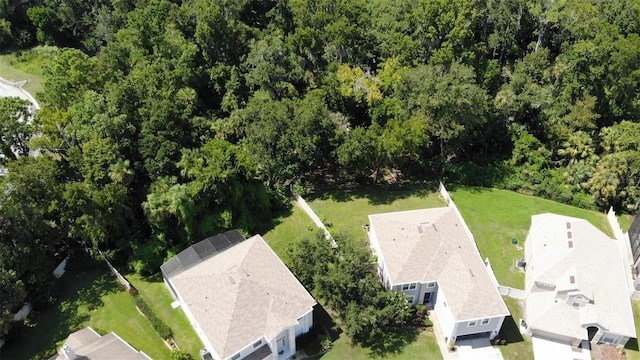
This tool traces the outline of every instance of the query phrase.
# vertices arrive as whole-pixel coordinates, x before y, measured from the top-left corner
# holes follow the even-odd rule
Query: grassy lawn
[[[638,339],[630,339],[625,347],[625,353],[626,359],[633,360],[640,360],[640,353],[638,345]],[[634,315],[635,325],[637,336],[640,336],[640,300],[632,300],[632,306]]]
[[[496,276],[501,285],[509,286],[521,289],[524,287],[524,273],[510,270],[515,259],[524,255],[524,243],[530,224],[530,215],[549,212],[586,219],[608,235],[613,236],[605,215],[597,212],[578,208],[548,200],[504,190],[476,188],[459,188],[449,192],[474,236],[483,257],[489,257]],[[511,242],[511,238],[516,238],[518,242],[515,246]]]
[[[612,237],[612,232],[604,214],[577,208],[547,200],[503,190],[476,188],[448,189],[474,235],[482,255],[489,257],[498,280],[504,285],[520,288],[524,287],[524,273],[510,271],[514,259],[523,255],[523,246],[530,224],[531,215],[549,212],[586,219]],[[355,240],[366,240],[366,234],[362,229],[362,225],[368,223],[367,215],[371,214],[442,206],[446,205],[434,191],[399,191],[378,190],[374,191],[330,191],[305,197],[310,205],[333,234],[344,234]],[[290,216],[279,219],[279,224],[263,236],[280,256],[288,243],[297,241],[308,233],[311,223],[302,211],[295,207]],[[506,359],[534,359],[530,341],[520,336],[516,323],[522,316],[522,307],[519,301],[509,298],[504,298],[513,316],[505,320],[507,334],[503,334],[510,344],[499,347]],[[399,353],[386,353],[385,357],[403,359],[441,357],[434,336],[428,332],[421,332],[415,341],[408,343]],[[323,359],[367,359],[374,355],[371,349],[351,345],[347,335],[341,334],[334,347]],[[519,241],[515,246],[511,242],[512,237]],[[622,227],[628,226],[623,218]]]
[[[43,90],[43,64],[45,60],[53,56],[58,48],[47,46],[39,46],[32,49],[5,54],[0,55],[0,77],[10,81],[18,81],[27,80],[28,82],[22,87],[38,99],[37,93]]]
[[[334,342],[332,350],[323,356],[322,359],[331,360],[343,360],[347,359],[354,360],[362,359],[363,360],[378,357],[383,357],[386,359],[443,359],[433,333],[432,328],[419,332],[416,338],[410,343],[403,347],[401,352],[395,353],[385,353],[383,356],[373,353],[371,349],[365,349],[358,345],[352,346],[349,338],[343,332],[338,340]]]
[[[78,271],[68,271],[57,284],[59,300],[36,317],[32,327],[24,328],[20,337],[13,342],[8,342],[2,349],[2,359],[45,359],[56,353],[69,334],[90,325],[98,333],[104,334],[113,331],[130,344],[155,359],[168,359],[171,353],[148,321],[136,310],[133,297],[119,287],[114,277],[103,267],[93,269]]]
[[[376,190],[367,192],[355,191],[331,191],[320,194],[309,196],[306,200],[332,234],[346,234],[350,239],[368,241],[366,233],[361,226],[368,223],[368,215],[372,214],[446,206],[445,202],[434,192],[421,190],[413,191]]]
[[[507,340],[507,346],[501,346],[499,347],[505,359],[514,359],[533,360],[534,358],[531,340],[526,337],[524,337],[520,334],[518,325],[519,319],[523,318],[523,305],[522,301],[508,297],[503,297],[503,298],[512,316],[505,318],[500,334],[497,337]]]
[[[158,317],[164,321],[173,330],[173,337],[178,346],[183,350],[191,354],[195,359],[199,359],[199,350],[204,347],[192,326],[181,308],[172,309],[171,304],[174,301],[159,274],[152,277],[144,278],[135,274],[131,274],[126,277],[139,292],[139,293],[151,307]]]
[[[306,214],[296,205],[292,204],[291,213],[286,216],[281,217],[275,220],[276,226],[266,233],[261,235],[279,257],[285,260],[285,251],[288,244],[297,242],[307,236],[313,236],[317,228]]]

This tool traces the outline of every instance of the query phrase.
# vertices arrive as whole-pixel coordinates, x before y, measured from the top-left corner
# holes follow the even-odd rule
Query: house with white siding
[[[246,240],[236,229],[206,239],[186,249],[162,265],[161,269],[165,282],[188,318],[211,356],[216,360],[265,359],[282,360],[291,358],[296,352],[296,337],[309,332],[313,324],[313,309],[316,304],[314,299],[267,244],[259,234]]]
[[[445,207],[369,215],[369,236],[371,247],[377,259],[379,275],[386,289],[403,291],[412,305],[424,304],[433,309],[448,346],[453,346],[457,341],[471,337],[487,337],[491,339],[497,336],[505,319],[509,312],[495,285],[492,281],[471,234],[454,203],[449,199],[449,206]]]
[[[591,342],[624,346],[630,338],[636,337],[630,294],[625,272],[632,271],[625,267],[618,240],[612,239],[586,220],[549,213],[532,216],[530,229],[525,243],[526,279],[525,321],[529,335],[565,342],[577,346],[584,340]]]

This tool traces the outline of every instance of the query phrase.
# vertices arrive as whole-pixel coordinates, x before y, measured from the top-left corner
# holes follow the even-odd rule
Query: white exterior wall
[[[298,320],[298,325],[295,326],[295,337],[297,337],[310,331],[310,330],[313,325],[313,309],[311,309],[311,310]]]
[[[453,316],[450,310],[448,307],[444,293],[440,288],[436,294],[436,302],[434,308],[435,313],[441,330],[443,334],[446,338],[447,345],[451,345],[455,342],[452,338],[453,333],[455,324]]]
[[[272,355],[272,359],[282,360],[287,359],[294,355],[296,351],[295,342],[295,335],[292,327],[284,330],[280,333],[270,342],[273,356]],[[277,343],[283,336],[286,340],[285,341],[285,347],[283,353],[279,354],[278,344]]]

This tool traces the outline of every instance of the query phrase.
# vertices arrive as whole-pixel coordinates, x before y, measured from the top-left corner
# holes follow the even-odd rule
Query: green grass
[[[594,211],[585,210],[543,199],[503,190],[478,188],[458,188],[450,192],[475,238],[482,255],[489,257],[497,277],[501,284],[518,288],[524,288],[524,273],[510,271],[513,260],[523,255],[523,247],[532,215],[549,212],[586,219],[610,236],[613,236],[605,215]],[[362,229],[362,225],[368,223],[367,215],[371,214],[442,206],[446,206],[436,193],[427,191],[400,191],[378,190],[374,191],[332,191],[306,196],[310,205],[333,234],[344,234],[355,241],[366,240],[366,234]],[[311,223],[302,211],[295,207],[291,215],[278,220],[280,224],[263,236],[280,256],[287,243],[296,241],[306,234]],[[532,359],[533,355],[530,341],[520,336],[515,322],[522,317],[522,306],[516,299],[504,298],[513,316],[509,319],[509,345],[499,347],[506,359],[520,358]],[[403,359],[441,357],[433,335],[422,332],[416,341],[409,343],[398,353],[385,354],[385,357]],[[343,333],[325,359],[366,359],[372,357],[372,350],[351,345],[347,336]],[[510,241],[514,237],[519,241],[515,246]]]
[[[155,359],[170,359],[170,351],[146,319],[136,310],[133,297],[119,287],[114,277],[104,267],[80,271],[68,271],[57,284],[59,301],[46,309],[36,317],[32,327],[22,329],[20,337],[14,341],[6,343],[2,350],[2,359],[40,359],[47,358],[56,353],[70,333],[89,326],[101,334],[114,332],[130,344]]]
[[[181,308],[172,309],[171,304],[174,301],[159,274],[149,278],[144,278],[136,274],[131,274],[126,277],[134,286],[160,319],[164,321],[173,331],[173,337],[178,346],[183,350],[191,354],[195,359],[199,359],[199,350],[204,347],[188,319]]]
[[[329,352],[322,357],[323,360],[343,360],[347,359],[351,360],[368,359],[379,357],[392,360],[397,359],[443,359],[433,333],[432,328],[426,330],[420,331],[416,339],[412,342],[403,347],[401,352],[397,353],[387,353],[382,356],[376,355],[370,350],[357,345],[352,345],[348,336],[343,333],[340,335],[339,339],[334,342],[333,347]]]
[[[503,285],[523,289],[524,285],[524,273],[510,270],[515,259],[524,255],[524,243],[530,224],[531,215],[549,212],[586,219],[608,235],[613,236],[612,232],[605,215],[597,212],[578,208],[548,200],[504,190],[479,188],[459,188],[449,192],[474,236],[483,257],[488,257],[491,263],[498,281]],[[516,246],[510,242],[515,237],[518,241]]]
[[[307,236],[313,236],[317,228],[306,214],[296,205],[292,204],[291,213],[286,216],[281,217],[275,220],[276,226],[266,233],[262,235],[265,240],[279,257],[285,260],[285,251],[288,244],[297,242]]]
[[[629,214],[622,214],[617,216],[617,218],[623,232],[627,232],[631,226],[633,222],[634,218],[634,216]]]
[[[625,347],[625,355],[626,359],[631,360],[640,360],[640,352],[638,348],[638,339],[630,339]],[[635,323],[636,333],[638,335],[640,335],[640,300],[632,300],[632,305]]]
[[[519,319],[523,318],[523,303],[519,300],[508,297],[503,297],[504,300],[512,316],[506,318],[502,328],[500,332],[499,337],[508,341],[508,345],[504,346],[499,346],[502,354],[505,359],[533,360],[534,358],[531,340],[526,337],[524,337],[520,334],[518,325]]]
[[[353,240],[368,241],[366,233],[363,229],[363,225],[368,223],[368,215],[372,214],[446,206],[445,202],[434,192],[421,190],[411,191],[376,190],[372,191],[329,191],[306,199],[312,208],[328,228],[333,235],[342,234]]]
[[[25,80],[29,81],[22,87],[36,98],[38,98],[37,94],[43,90],[44,84],[42,79],[43,75],[43,63],[48,59],[55,55],[57,48],[48,46],[39,46],[32,49],[24,50],[0,55],[0,77],[15,82]]]

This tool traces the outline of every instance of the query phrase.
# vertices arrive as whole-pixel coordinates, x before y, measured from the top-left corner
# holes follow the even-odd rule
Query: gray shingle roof
[[[547,213],[532,216],[532,221],[525,245],[525,253],[527,261],[526,280],[526,290],[528,294],[526,302],[526,312],[527,322],[530,327],[581,339],[587,339],[586,327],[590,324],[597,324],[615,333],[631,337],[636,336],[629,291],[627,285],[623,260],[618,241],[610,238],[586,220],[577,218]],[[563,293],[573,292],[580,293],[594,302],[578,307],[572,306],[558,296],[558,292]],[[556,289],[546,291],[535,286],[536,281],[554,285]]]
[[[297,320],[311,310],[316,303],[313,298],[266,243],[260,235],[255,235],[207,258],[183,271],[173,275],[169,280],[174,289],[179,293],[184,302],[182,306],[188,307],[198,323],[199,327],[212,344],[219,356],[225,358],[234,354],[264,336],[269,341],[285,328],[297,324]]]
[[[371,229],[378,239],[390,279],[393,284],[437,281],[445,296],[456,321],[492,317],[510,314],[490,277],[474,241],[467,232],[463,221],[452,207],[437,208],[369,215]]]

